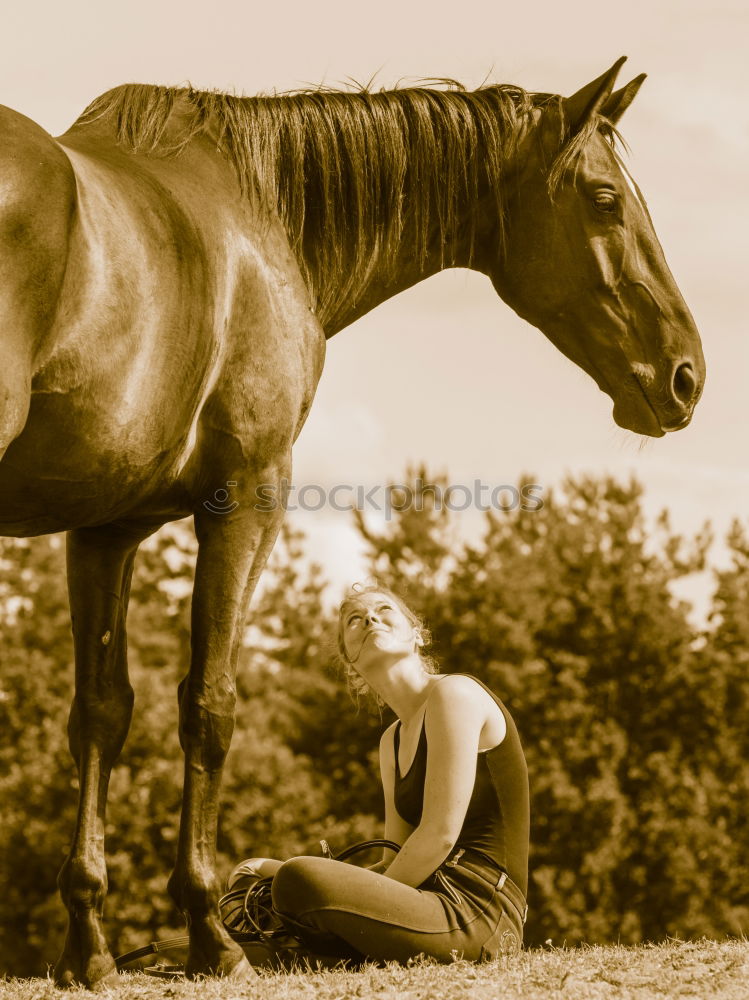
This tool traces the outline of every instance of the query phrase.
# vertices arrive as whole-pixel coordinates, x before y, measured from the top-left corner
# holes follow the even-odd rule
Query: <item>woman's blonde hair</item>
[[[348,607],[360,600],[362,596],[373,593],[381,594],[394,602],[414,628],[420,640],[420,648],[419,657],[425,673],[434,674],[440,672],[437,663],[431,656],[425,655],[423,651],[431,642],[431,634],[420,617],[413,612],[400,597],[388,588],[374,583],[366,585],[355,583],[339,605],[337,640],[337,660],[345,677],[349,692],[356,703],[363,697],[370,697],[378,707],[384,703],[372,690],[356,670],[354,664],[347,657],[343,636],[343,621]]]

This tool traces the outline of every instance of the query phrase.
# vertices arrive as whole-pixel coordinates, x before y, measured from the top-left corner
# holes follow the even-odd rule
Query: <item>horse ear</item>
[[[612,124],[616,125],[637,94],[642,84],[646,78],[647,74],[643,73],[638,76],[625,86],[612,94],[607,100],[601,109],[601,114],[607,118]]]
[[[614,84],[619,71],[627,57],[623,56],[606,72],[573,95],[563,100],[564,115],[571,134],[576,134],[595,114],[600,113],[611,96]]]

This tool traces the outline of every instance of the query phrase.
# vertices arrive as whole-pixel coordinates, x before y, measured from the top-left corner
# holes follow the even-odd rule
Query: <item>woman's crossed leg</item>
[[[446,963],[459,957],[473,961],[489,956],[484,945],[498,933],[513,927],[497,896],[484,908],[455,892],[455,902],[439,892],[410,887],[373,871],[325,858],[297,857],[283,863],[274,876],[272,888],[273,907],[285,925],[313,952],[345,958],[365,957],[377,960],[405,962],[422,954]]]

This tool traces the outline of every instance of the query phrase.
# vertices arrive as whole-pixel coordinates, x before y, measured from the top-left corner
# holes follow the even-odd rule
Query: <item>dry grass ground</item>
[[[410,966],[367,967],[357,972],[334,971],[298,973],[260,972],[257,980],[241,987],[228,981],[208,980],[197,983],[171,982],[139,974],[123,974],[121,986],[102,995],[110,1000],[251,1000],[346,1000],[351,997],[366,1000],[539,1000],[551,997],[578,1000],[646,1000],[675,997],[715,998],[746,1000],[749,996],[749,940],[718,942],[669,942],[659,946],[554,948],[527,951],[519,957],[478,966],[460,962],[447,966],[421,962]],[[0,996],[5,1000],[60,1000],[65,996],[46,979],[0,980]],[[73,990],[72,997],[93,996],[85,990]]]

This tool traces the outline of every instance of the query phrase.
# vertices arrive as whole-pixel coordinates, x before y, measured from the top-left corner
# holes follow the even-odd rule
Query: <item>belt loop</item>
[[[497,890],[501,890],[505,883],[508,877],[506,872],[502,872],[502,873],[496,887]]]
[[[453,867],[457,866],[460,859],[465,852],[461,847],[449,861],[445,862],[446,866]]]

